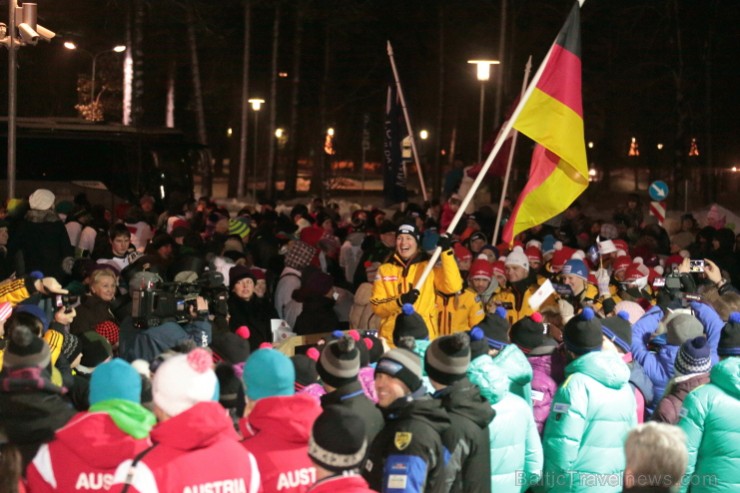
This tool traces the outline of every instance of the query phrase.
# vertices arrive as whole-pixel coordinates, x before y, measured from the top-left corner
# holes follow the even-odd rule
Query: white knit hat
[[[521,267],[525,269],[525,270],[529,270],[529,261],[521,246],[516,246],[508,255],[505,261],[505,265],[516,265]]]
[[[203,348],[196,348],[188,353],[171,357],[161,364],[155,373],[152,382],[153,403],[171,417],[175,416],[187,410],[197,403],[210,401],[217,397],[217,377],[212,368],[213,362],[211,354]]]
[[[34,193],[29,196],[29,202],[30,208],[34,210],[38,210],[42,211],[51,209],[53,206],[55,201],[55,197],[54,193],[46,189],[37,189]]]

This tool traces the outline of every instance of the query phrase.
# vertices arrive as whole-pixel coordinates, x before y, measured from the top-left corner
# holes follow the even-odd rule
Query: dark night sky
[[[643,149],[652,149],[656,142],[665,142],[668,150],[674,145],[679,114],[685,114],[685,140],[695,135],[705,158],[709,129],[715,166],[724,167],[740,164],[737,85],[740,80],[736,51],[739,41],[740,3],[735,0],[587,0],[582,11],[584,107],[587,140],[593,140],[600,151],[598,160],[619,164],[626,154],[630,136],[636,135]],[[443,7],[445,90],[441,146],[447,147],[453,125],[458,125],[458,150],[469,160],[475,153],[478,119],[479,87],[467,58],[497,55],[500,0],[406,0],[328,0],[311,2],[304,32],[301,97],[303,151],[307,152],[309,138],[322,132],[317,126],[319,89],[323,75],[324,44],[328,33],[331,44],[328,120],[338,129],[337,141],[340,157],[358,158],[362,113],[371,114],[373,152],[380,156],[384,95],[389,70],[384,41],[391,38],[415,127],[434,129],[438,102],[440,3]],[[93,52],[123,42],[127,2],[123,0],[39,0],[40,23],[60,34],[51,44],[21,49],[19,65],[19,115],[74,116],[76,74],[89,72],[89,58],[65,51],[60,44],[70,37]],[[199,47],[210,140],[214,146],[224,145],[226,127],[238,128],[243,28],[241,2],[232,0],[200,3]],[[148,1],[145,47],[146,121],[152,124],[164,123],[164,93],[166,69],[175,61],[179,78],[177,122],[187,130],[194,129],[182,9],[173,0]],[[520,87],[525,59],[531,54],[537,67],[573,4],[565,0],[510,0],[508,48],[503,69],[506,107]],[[252,93],[268,96],[274,2],[257,2],[253,14],[252,69]],[[280,70],[290,70],[297,0],[283,3]],[[278,125],[288,124],[289,83],[284,78],[279,86]],[[487,93],[486,132],[493,132],[494,90],[491,84]],[[1,84],[0,112],[6,112],[6,83]],[[685,101],[680,112],[677,102],[677,83],[682,87]],[[0,20],[7,18],[7,2],[0,2]],[[0,78],[7,80],[7,63],[0,63]],[[677,143],[688,150],[688,140]]]

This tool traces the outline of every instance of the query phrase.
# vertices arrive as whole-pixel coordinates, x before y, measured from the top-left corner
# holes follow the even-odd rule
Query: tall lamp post
[[[265,100],[260,98],[252,98],[248,100],[254,112],[254,131],[253,144],[252,183],[253,197],[256,203],[257,201],[257,189],[256,185],[257,173],[258,147],[258,116],[262,106],[265,102]]]
[[[91,56],[92,60],[91,86],[90,97],[90,103],[92,104],[95,99],[96,66],[98,57],[106,53],[112,52],[119,53],[126,51],[126,45],[118,45],[112,48],[100,51],[94,54],[87,50],[79,47],[73,42],[67,40],[64,44],[64,47],[69,50],[73,50],[81,52]]]
[[[490,66],[499,64],[499,60],[468,60],[468,63],[476,65],[477,70],[476,74],[477,80],[481,82],[479,115],[479,134],[478,143],[477,162],[482,162],[482,150],[483,128],[484,114],[485,92],[485,82],[490,79]]]

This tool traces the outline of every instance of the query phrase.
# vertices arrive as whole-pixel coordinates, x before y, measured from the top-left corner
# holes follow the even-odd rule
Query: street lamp
[[[252,98],[248,100],[254,112],[254,130],[253,153],[253,166],[252,164],[253,172],[252,182],[253,196],[256,203],[257,200],[257,190],[256,186],[257,172],[258,146],[258,117],[260,109],[265,102],[265,100],[260,98]]]
[[[120,53],[124,52],[127,49],[125,45],[118,45],[112,48],[100,51],[94,54],[87,50],[79,47],[73,42],[67,41],[63,44],[66,49],[73,50],[85,53],[92,58],[91,90],[90,93],[90,103],[93,104],[95,97],[95,90],[96,68],[97,60],[100,55],[111,52]]]
[[[482,162],[482,145],[484,113],[485,89],[485,82],[490,79],[490,66],[500,64],[499,60],[468,60],[468,64],[475,64],[477,69],[476,74],[477,78],[481,83],[480,99],[479,118],[479,128],[478,151],[477,157],[478,162]]]

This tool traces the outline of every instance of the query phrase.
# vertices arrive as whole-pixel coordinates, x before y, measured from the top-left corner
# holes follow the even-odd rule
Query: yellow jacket
[[[497,291],[493,296],[485,310],[490,313],[495,312],[497,306],[503,306],[507,311],[507,318],[511,326],[524,317],[532,315],[535,311],[530,306],[528,302],[529,298],[541,287],[536,283],[529,285],[522,294],[516,291],[510,284],[505,289]],[[552,294],[540,307],[556,305],[556,295]]]
[[[452,334],[458,332],[468,331],[482,320],[485,315],[484,307],[474,290],[467,288],[461,292],[451,295],[446,295],[438,292],[436,297],[438,314],[438,335],[443,336]]]
[[[29,291],[29,286],[24,278],[8,280],[0,282],[0,302],[9,302],[14,306],[28,298],[35,292],[35,289]]]
[[[437,316],[435,302],[435,290],[444,293],[455,293],[462,290],[463,284],[459,270],[452,251],[448,250],[440,255],[441,262],[433,268],[430,278],[420,288],[418,281],[428,262],[427,254],[418,254],[406,263],[397,255],[393,256],[390,261],[381,265],[378,269],[373,285],[372,296],[370,301],[374,313],[382,319],[379,335],[392,344],[396,317],[401,311],[400,295],[405,293],[415,288],[420,290],[420,294],[414,305],[415,311],[425,320],[429,333],[430,340],[437,338]]]

